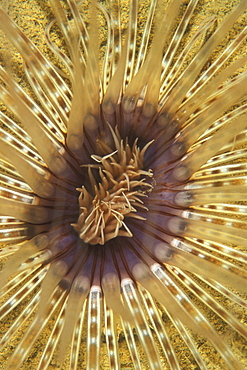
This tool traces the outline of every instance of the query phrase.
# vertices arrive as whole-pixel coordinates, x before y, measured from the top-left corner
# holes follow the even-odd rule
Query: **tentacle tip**
[[[83,145],[83,137],[80,136],[82,135],[72,134],[71,134],[67,136],[67,138],[66,143],[68,147],[71,152],[75,152],[80,151]]]
[[[192,204],[193,200],[192,194],[190,192],[186,191],[180,191],[182,192],[178,192],[174,197],[174,201],[177,206],[184,207],[188,207]]]

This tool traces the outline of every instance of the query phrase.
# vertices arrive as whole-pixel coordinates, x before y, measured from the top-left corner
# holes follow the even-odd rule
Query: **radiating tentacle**
[[[90,291],[88,309],[88,323],[87,346],[87,370],[91,369],[100,370],[100,365],[99,360],[100,358],[99,353],[100,349],[101,333],[102,308],[102,295],[101,290],[98,286],[93,286]]]
[[[106,307],[104,307],[105,311],[104,315],[105,319],[105,326],[107,335],[106,336],[107,345],[108,353],[110,368],[112,370],[119,370],[121,367],[119,359],[119,350],[117,340],[116,328],[115,323],[114,315],[112,311]]]
[[[140,302],[140,298],[138,297],[138,293],[132,281],[122,281],[122,287],[124,296],[129,307],[134,317],[136,329],[137,329],[139,337],[142,343],[144,351],[145,351],[149,365],[152,370],[160,369],[161,365],[159,357],[157,351],[157,349],[151,339],[152,336],[145,317],[141,308]]]

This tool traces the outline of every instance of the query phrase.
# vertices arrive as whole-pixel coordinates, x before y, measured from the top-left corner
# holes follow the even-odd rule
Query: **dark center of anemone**
[[[88,175],[90,186],[90,190],[84,187],[80,188],[79,203],[80,208],[78,220],[73,226],[78,233],[81,239],[90,244],[99,244],[103,245],[109,240],[118,236],[124,236],[131,237],[132,234],[127,224],[126,218],[133,218],[141,220],[146,219],[138,214],[138,209],[147,210],[143,202],[142,198],[147,197],[148,193],[152,191],[153,187],[151,181],[153,178],[153,173],[151,169],[146,170],[144,167],[144,159],[145,153],[152,141],[148,142],[141,150],[138,146],[138,139],[135,140],[132,146],[129,145],[128,138],[122,140],[116,126],[115,131],[111,130],[114,144],[114,147],[108,146],[103,140],[98,140],[97,142],[101,155],[93,155],[91,156],[95,163],[86,165],[88,169]]]

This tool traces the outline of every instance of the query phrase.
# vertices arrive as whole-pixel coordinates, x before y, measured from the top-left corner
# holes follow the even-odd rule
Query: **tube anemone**
[[[141,18],[142,1],[130,0],[128,4],[128,20],[124,28],[121,23],[123,5],[121,1],[89,2],[49,0],[54,18],[47,26],[45,34],[49,49],[47,57],[25,34],[4,10],[0,9],[0,26],[23,60],[27,86],[18,81],[5,59],[0,68],[0,101],[4,107],[0,113],[0,226],[1,258],[8,257],[0,277],[1,306],[0,317],[6,328],[0,342],[3,369],[12,369],[77,369],[98,370],[102,368],[116,370],[121,368],[161,370],[166,369],[178,370],[183,368],[244,370],[247,365],[246,345],[247,335],[246,319],[247,245],[246,195],[247,149],[247,113],[246,96],[247,72],[243,70],[247,60],[244,50],[247,29],[245,15],[247,1],[243,0],[228,10],[220,23],[215,16],[206,17],[198,26],[194,26],[199,0],[170,0],[163,10],[165,1],[149,1]],[[125,345],[127,359],[121,356]],[[232,37],[237,23],[240,30]],[[37,342],[41,349],[36,353]]]

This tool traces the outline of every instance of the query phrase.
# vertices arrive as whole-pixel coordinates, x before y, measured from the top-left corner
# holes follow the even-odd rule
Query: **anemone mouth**
[[[103,245],[109,240],[119,236],[131,237],[133,235],[127,224],[127,218],[133,218],[141,221],[146,219],[138,214],[138,209],[148,210],[143,203],[143,198],[148,196],[153,188],[153,173],[151,169],[145,170],[144,165],[144,157],[148,148],[153,141],[148,142],[141,150],[138,146],[138,137],[131,146],[128,142],[128,136],[125,140],[121,139],[117,126],[113,129],[109,125],[114,145],[114,147],[107,145],[103,140],[98,140],[97,144],[99,151],[102,155],[91,155],[91,158],[98,164],[90,164],[82,166],[88,168],[88,177],[90,185],[90,190],[86,190],[85,186],[76,190],[80,191],[79,200],[80,211],[77,223],[72,225],[78,233],[81,239],[90,244],[99,244]],[[96,178],[100,178],[98,183]],[[96,170],[96,174],[92,173]]]

